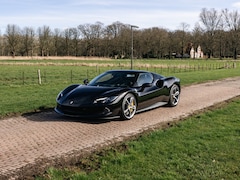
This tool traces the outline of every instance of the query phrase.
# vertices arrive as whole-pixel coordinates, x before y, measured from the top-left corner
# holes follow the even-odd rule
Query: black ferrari
[[[92,118],[100,118],[119,117],[122,119],[131,119],[137,112],[141,112],[161,106],[166,105],[173,107],[179,103],[180,93],[180,80],[175,77],[166,77],[152,72],[136,70],[110,70],[99,75],[89,82],[85,79],[84,84],[79,84],[71,85],[59,93],[56,100],[57,104],[55,111],[60,114],[73,117]]]

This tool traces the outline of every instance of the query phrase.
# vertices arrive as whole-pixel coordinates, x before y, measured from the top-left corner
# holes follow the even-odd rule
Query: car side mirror
[[[87,85],[89,83],[88,79],[86,79],[83,81],[84,85]]]
[[[160,79],[160,80],[157,81],[156,84],[157,87],[162,88],[164,84],[164,81]]]

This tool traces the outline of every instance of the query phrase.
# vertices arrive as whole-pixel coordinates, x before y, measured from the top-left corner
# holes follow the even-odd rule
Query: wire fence
[[[127,69],[126,67],[116,66],[117,67],[99,66],[98,65],[93,67],[83,66],[79,67],[67,66],[49,66],[47,67],[43,66],[38,68],[30,66],[24,68],[17,66],[13,66],[3,69],[1,69],[0,74],[0,86],[19,85],[49,84],[66,83],[83,83],[84,78],[90,80],[94,77],[103,72],[108,70],[119,69]],[[136,70],[144,70],[153,72],[161,74],[166,76],[170,75],[174,75],[180,73],[196,72],[203,71],[208,71],[224,69],[232,69],[237,68],[237,64],[234,62],[232,63],[226,63],[218,64],[220,63],[212,64],[187,65],[166,65],[158,66],[154,65],[150,66],[150,65],[146,66],[142,65],[134,68]]]

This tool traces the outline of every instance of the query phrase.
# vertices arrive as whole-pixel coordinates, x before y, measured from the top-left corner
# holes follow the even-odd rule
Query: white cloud
[[[135,24],[142,28],[161,27],[176,30],[182,22],[186,23],[190,25],[190,29],[194,28],[195,23],[199,22],[199,15],[202,8],[208,8],[223,9],[227,8],[230,10],[234,8],[240,8],[240,4],[239,0],[192,0],[179,0],[175,1],[157,0],[152,0],[148,1],[144,0],[122,0],[120,1],[108,0],[51,0],[51,1],[47,0],[1,0],[0,13],[0,28],[5,27],[9,24],[15,24],[21,27],[29,26],[37,28],[47,24],[52,28],[57,28],[64,29],[70,27],[77,27],[79,24],[92,23],[99,21],[107,25],[117,21],[128,24]]]
[[[235,8],[240,8],[240,2],[236,2],[231,5]]]

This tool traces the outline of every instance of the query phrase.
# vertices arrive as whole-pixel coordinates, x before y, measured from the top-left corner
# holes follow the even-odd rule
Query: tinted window
[[[127,72],[123,71],[115,71],[111,72],[107,72],[98,76],[92,80],[89,84],[89,85],[94,86],[102,86],[119,87],[124,87],[129,86],[131,87],[134,83],[137,75],[136,74],[136,73]]]
[[[140,73],[137,80],[137,86],[141,86],[146,83],[152,83],[153,81],[153,77],[151,73]]]

